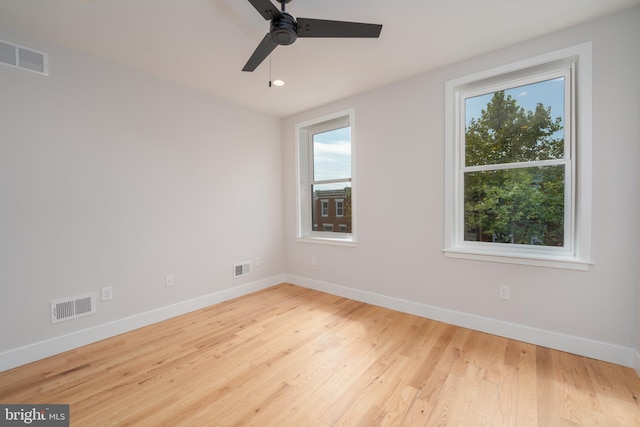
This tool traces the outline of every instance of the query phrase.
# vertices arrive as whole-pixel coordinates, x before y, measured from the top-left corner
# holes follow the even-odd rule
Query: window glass
[[[565,180],[564,165],[541,167],[507,169],[464,173],[464,217],[465,241],[471,241],[552,246],[560,247],[564,246],[564,220]]]
[[[464,105],[465,124],[464,139],[464,241],[470,241],[563,247],[565,240],[565,169],[569,165],[564,163],[557,164],[556,159],[564,160],[570,152],[565,149],[564,115],[565,109],[565,78],[561,76],[554,78],[474,96],[466,97]],[[524,167],[535,163],[547,166]]]
[[[467,98],[465,102],[465,165],[469,166],[555,159],[564,157],[564,129],[565,95],[564,76],[553,79]]]
[[[349,178],[351,177],[351,150],[350,127],[344,127],[342,128],[315,134],[313,136],[313,181],[319,181]]]
[[[320,230],[315,231],[331,232],[342,233],[351,233],[351,219],[350,210],[351,190],[350,183],[333,183],[331,184],[320,184],[312,186],[312,223],[316,224],[320,222],[327,224],[329,221],[337,227],[324,227]],[[337,209],[341,205],[340,211]],[[338,214],[341,210],[342,214]]]

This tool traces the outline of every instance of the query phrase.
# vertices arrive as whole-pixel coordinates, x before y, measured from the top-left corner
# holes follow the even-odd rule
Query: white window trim
[[[591,263],[592,153],[592,46],[589,42],[449,81],[445,83],[445,242],[443,252],[446,257],[578,270],[587,270]],[[580,141],[572,148],[576,166],[572,168],[575,200],[571,205],[574,209],[572,229],[569,234],[572,238],[570,250],[556,253],[547,249],[542,251],[528,246],[522,247],[508,247],[493,245],[479,245],[463,241],[462,218],[463,213],[459,195],[460,182],[459,171],[461,163],[461,148],[458,143],[460,136],[460,117],[455,116],[461,109],[459,92],[468,90],[480,82],[486,85],[511,78],[516,79],[538,71],[542,73],[556,68],[560,62],[575,63],[573,85],[577,93],[572,99],[578,98],[577,105],[571,105],[572,110],[576,111],[576,126],[572,131]],[[567,116],[566,122],[571,123]]]
[[[295,137],[296,143],[295,148],[297,189],[296,194],[297,213],[296,218],[297,223],[296,238],[297,242],[342,246],[357,247],[357,241],[356,237],[357,203],[356,160],[356,130],[354,109],[352,108],[303,122],[295,125]],[[335,233],[335,236],[328,237],[326,233],[313,231],[311,222],[309,192],[304,189],[307,177],[302,175],[307,173],[301,169],[302,157],[308,158],[307,149],[301,146],[307,144],[307,138],[300,138],[305,129],[329,121],[338,119],[347,116],[351,132],[351,213],[352,217],[351,233]],[[306,225],[302,221],[310,222]]]

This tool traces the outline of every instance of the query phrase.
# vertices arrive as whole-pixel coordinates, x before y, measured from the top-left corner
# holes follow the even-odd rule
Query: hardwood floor
[[[210,307],[8,371],[0,373],[0,403],[69,403],[72,426],[377,426],[577,426],[640,426],[640,380],[632,369],[441,323],[286,284]]]

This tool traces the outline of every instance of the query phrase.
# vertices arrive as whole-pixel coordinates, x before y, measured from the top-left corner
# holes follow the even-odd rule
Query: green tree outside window
[[[565,168],[564,164],[530,165],[534,162],[564,158],[565,153],[562,117],[552,118],[551,109],[538,102],[534,110],[527,110],[518,104],[514,98],[503,91],[496,91],[478,117],[468,121],[465,131],[465,167],[475,169],[464,173],[464,220],[465,240],[517,244],[552,246],[564,246],[565,190]]]

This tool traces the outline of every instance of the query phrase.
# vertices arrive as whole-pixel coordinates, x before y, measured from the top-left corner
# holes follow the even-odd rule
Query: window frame
[[[591,262],[591,146],[592,142],[591,125],[591,83],[592,79],[591,62],[591,42],[579,45],[445,82],[445,243],[443,252],[446,257],[580,270],[587,270]],[[571,79],[568,83],[565,79],[565,159],[565,189],[565,248],[529,245],[514,245],[486,242],[464,241],[464,173],[470,169],[465,165],[464,148],[465,120],[464,100],[480,93],[489,93],[534,82],[547,80],[549,76],[555,76],[563,73]]]
[[[321,217],[325,218],[329,216],[329,200],[327,199],[320,199],[320,201]]]
[[[356,233],[356,169],[355,118],[353,109],[349,109],[300,123],[295,125],[297,178],[297,223],[296,240],[302,242],[346,246],[357,246]],[[351,176],[350,180],[351,188],[351,233],[333,232],[329,236],[327,232],[319,231],[314,231],[312,221],[312,202],[311,185],[314,181],[313,172],[313,134],[340,128],[350,126],[351,142]]]

